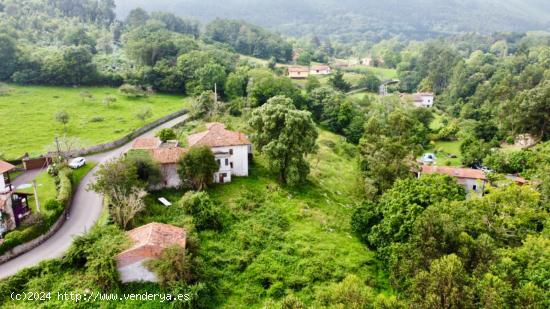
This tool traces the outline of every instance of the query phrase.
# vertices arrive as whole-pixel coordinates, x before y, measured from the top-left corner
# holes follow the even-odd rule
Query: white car
[[[76,169],[81,167],[85,165],[86,163],[86,159],[82,157],[78,157],[73,159],[69,162],[69,167]]]

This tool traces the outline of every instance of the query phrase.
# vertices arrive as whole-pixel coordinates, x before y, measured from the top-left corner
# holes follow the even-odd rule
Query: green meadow
[[[190,106],[190,100],[178,95],[155,94],[144,98],[133,99],[120,95],[118,89],[106,87],[72,87],[22,86],[9,85],[10,91],[0,97],[0,107],[2,140],[0,142],[0,152],[8,159],[15,159],[26,153],[37,155],[45,152],[45,147],[52,144],[55,137],[65,135],[78,137],[82,146],[89,146],[114,140],[121,137],[146,124],[165,115]],[[69,120],[66,126],[56,120],[55,114],[64,110],[69,116]],[[136,114],[147,109],[151,109],[151,117],[143,120],[137,118]],[[115,96],[116,101],[108,106],[103,102],[106,96]],[[84,97],[81,95],[90,93],[92,97]]]

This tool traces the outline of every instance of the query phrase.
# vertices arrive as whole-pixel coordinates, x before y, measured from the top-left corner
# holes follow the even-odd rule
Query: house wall
[[[4,180],[4,176],[1,172],[0,175],[0,192],[4,192],[5,188],[6,190],[6,185]]]
[[[314,69],[310,70],[310,74],[315,75],[327,75],[331,73],[330,69],[316,70],[312,70]]]
[[[432,96],[422,96],[422,101],[420,102],[414,102],[415,106],[420,107],[424,107],[428,108],[433,106],[434,101],[434,97]]]
[[[467,192],[474,191],[479,194],[482,194],[484,190],[485,182],[484,180],[475,179],[469,178],[457,178],[457,182],[465,187],[465,188]]]
[[[229,156],[229,163],[233,162],[233,167],[234,168],[230,169],[232,174],[238,176],[248,176],[248,149],[249,149],[248,145],[240,145],[236,146],[216,147],[211,148],[213,152],[228,152],[233,148],[233,154]],[[226,168],[222,163],[221,170]]]
[[[182,182],[178,173],[178,164],[162,164],[161,167],[161,171],[163,178],[164,183],[163,187],[168,188],[176,188],[180,186],[181,186]]]
[[[124,283],[138,281],[144,281],[157,282],[158,280],[157,276],[149,270],[144,266],[146,262],[151,259],[144,259],[128,265],[122,267],[118,267],[118,271],[120,275],[120,281]]]
[[[308,77],[309,73],[310,72],[289,72],[289,77],[292,78],[299,79],[304,78],[304,79]]]

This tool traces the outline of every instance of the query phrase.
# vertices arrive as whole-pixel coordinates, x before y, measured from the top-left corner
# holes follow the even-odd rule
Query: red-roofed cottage
[[[208,123],[206,131],[190,135],[187,139],[189,147],[197,145],[203,145],[211,148],[215,156],[220,169],[213,176],[214,182],[219,183],[230,182],[232,175],[239,176],[248,176],[248,171],[249,159],[252,153],[252,148],[251,143],[246,135],[240,132],[226,130],[223,123]]]
[[[115,258],[120,276],[121,282],[144,281],[157,281],[156,275],[145,267],[144,263],[149,260],[159,258],[164,250],[170,246],[177,245],[185,249],[186,243],[186,230],[170,225],[158,223],[151,223],[126,232],[132,242],[131,247],[124,251],[118,254]]]
[[[484,172],[480,170],[468,168],[450,167],[440,167],[428,165],[423,165],[419,174],[432,174],[436,173],[441,174],[445,174],[454,177],[457,181],[457,182],[465,187],[467,191],[474,191],[478,193],[478,194],[482,194],[487,180]]]

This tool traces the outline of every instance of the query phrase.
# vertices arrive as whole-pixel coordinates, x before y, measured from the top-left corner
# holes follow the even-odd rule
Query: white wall
[[[150,259],[145,259],[126,266],[117,268],[120,275],[120,281],[124,283],[131,282],[140,281],[144,281],[157,282],[158,280],[155,274],[149,270],[143,264]]]
[[[212,148],[213,153],[220,152],[228,152],[233,148],[233,154],[229,156],[229,163],[233,161],[233,168],[231,169],[231,173],[236,176],[248,176],[248,145],[241,145],[237,146],[217,147]],[[221,166],[220,171],[226,170],[230,165],[226,167],[223,158],[221,158]]]
[[[4,192],[4,191],[6,188],[4,180],[4,176],[1,172],[0,174],[0,192]]]

